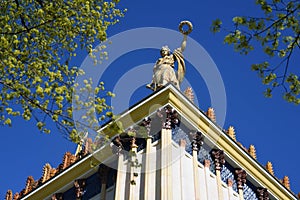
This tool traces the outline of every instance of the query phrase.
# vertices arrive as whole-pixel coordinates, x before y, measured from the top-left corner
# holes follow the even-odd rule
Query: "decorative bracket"
[[[240,168],[237,168],[235,171],[236,178],[238,189],[243,189],[244,184],[246,183],[246,179],[247,175],[246,171]]]
[[[191,133],[193,139],[191,144],[192,146],[192,148],[195,152],[196,150],[198,154],[203,144],[204,137],[203,136],[201,132],[196,131],[196,132]]]
[[[63,200],[63,193],[56,193],[52,195],[51,200]]]
[[[269,200],[269,194],[266,188],[264,188],[258,187],[256,191],[257,195],[257,198],[260,200]]]
[[[157,111],[157,115],[162,118],[162,123],[163,121],[162,128],[168,129],[172,129],[170,128],[174,127],[179,124],[179,115],[177,111],[170,106],[165,106],[164,109]]]
[[[213,159],[215,164],[215,169],[217,170],[221,170],[223,166],[225,163],[225,155],[223,150],[213,149],[211,153]]]
[[[86,182],[86,180],[84,179],[77,179],[79,180],[75,180],[74,183],[76,198],[77,199],[81,199],[85,192]]]

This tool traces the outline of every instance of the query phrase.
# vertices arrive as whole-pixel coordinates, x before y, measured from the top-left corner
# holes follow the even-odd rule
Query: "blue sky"
[[[241,1],[237,0],[221,1],[194,1],[190,0],[182,1],[161,1],[157,0],[147,1],[130,0],[121,2],[120,6],[128,9],[125,17],[108,31],[109,37],[127,30],[144,27],[160,27],[177,31],[179,22],[183,20],[188,20],[192,22],[194,27],[193,31],[189,36],[203,47],[213,60],[217,67],[224,83],[226,93],[227,109],[224,127],[226,129],[232,125],[236,130],[237,140],[247,147],[254,143],[257,153],[258,161],[264,165],[271,160],[276,175],[281,180],[285,174],[289,176],[292,190],[297,194],[300,190],[298,166],[300,162],[298,158],[298,143],[300,136],[298,128],[300,107],[283,101],[281,90],[276,91],[273,98],[268,99],[263,96],[264,87],[255,73],[250,70],[250,64],[263,61],[267,58],[259,51],[255,51],[244,57],[233,51],[232,47],[223,44],[223,34],[214,34],[210,32],[209,27],[214,19],[219,18],[229,26],[232,18],[237,15],[259,15],[259,10],[253,1]],[[2,155],[2,163],[0,173],[0,197],[4,199],[7,189],[12,189],[13,193],[19,192],[24,188],[27,176],[31,175],[36,179],[41,178],[43,165],[48,162],[53,167],[57,167],[62,160],[63,154],[67,151],[75,152],[76,145],[68,141],[58,132],[52,131],[50,135],[39,133],[35,128],[34,123],[26,122],[20,119],[16,119],[12,128],[6,127],[0,127],[2,138],[0,148]],[[141,65],[155,61],[159,56],[159,51],[151,49],[142,49],[120,56],[100,79],[105,81],[109,89],[117,87],[115,83],[134,66]],[[208,89],[202,78],[195,76],[193,69],[187,63],[187,80],[191,83],[197,98],[200,109],[205,110],[212,105]],[[144,85],[140,85],[130,98],[131,104],[138,101],[152,92],[144,89]],[[87,54],[83,52],[77,55],[76,62],[79,66]],[[175,41],[171,44],[160,44],[178,47],[181,41]],[[218,123],[218,110],[216,110],[217,119]],[[187,53],[189,46],[189,39],[187,45]],[[151,74],[149,74],[149,82],[151,79]],[[145,38],[146,41],[152,38]],[[136,41],[127,41],[133,43]]]

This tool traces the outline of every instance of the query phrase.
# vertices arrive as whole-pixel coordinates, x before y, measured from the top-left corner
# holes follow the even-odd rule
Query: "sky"
[[[275,175],[279,179],[289,175],[292,191],[297,194],[300,190],[300,178],[298,167],[300,163],[298,145],[300,139],[299,124],[300,107],[286,102],[282,97],[282,90],[278,89],[271,98],[264,98],[263,93],[265,88],[256,74],[250,68],[252,63],[261,62],[267,59],[259,50],[253,52],[246,56],[241,55],[233,50],[231,46],[224,45],[223,40],[224,33],[214,34],[209,30],[213,19],[220,18],[226,25],[230,26],[232,17],[239,15],[253,16],[261,14],[254,1],[247,0],[243,1],[238,0],[220,1],[195,1],[191,0],[181,1],[175,0],[171,1],[167,0],[138,1],[134,0],[127,1],[121,0],[120,7],[128,10],[120,22],[108,30],[108,37],[120,38],[125,31],[147,30],[146,28],[155,27],[162,31],[170,31],[171,35],[178,31],[178,25],[181,20],[190,20],[193,25],[193,30],[188,39],[185,54],[197,49],[191,49],[193,42],[200,44],[214,62],[223,84],[212,86],[207,84],[215,81],[207,78],[205,72],[212,69],[207,66],[193,66],[191,61],[187,63],[186,85],[190,85],[193,89],[200,109],[206,111],[215,102],[221,102],[222,108],[216,109],[217,123],[221,123],[224,129],[234,125],[237,140],[248,148],[251,144],[255,145],[258,163],[265,165],[268,161],[272,162]],[[0,198],[4,198],[7,190],[12,189],[13,193],[21,191],[25,186],[27,176],[31,175],[36,179],[41,178],[43,166],[48,162],[53,167],[57,167],[61,163],[64,153],[68,151],[75,153],[76,145],[67,140],[61,133],[53,131],[49,134],[40,133],[33,122],[26,122],[16,117],[13,127],[0,127],[0,131],[2,138],[0,142],[0,150],[2,154],[2,163],[0,169]],[[122,38],[126,41],[122,45],[129,49],[125,54],[120,55],[108,66],[99,79],[104,81],[108,89],[114,90],[117,96],[123,96],[124,92],[131,95],[126,97],[124,105],[117,107],[118,101],[113,102],[116,111],[121,111],[132,104],[151,94],[150,90],[145,89],[145,83],[151,81],[153,64],[159,56],[159,49],[149,48],[139,41],[153,42],[157,48],[168,44],[172,50],[180,45],[181,34],[173,40],[166,40],[160,44],[160,40],[147,35],[141,34],[136,37]],[[225,101],[213,99],[211,95],[224,87],[226,92]],[[86,52],[77,53],[76,63],[81,66],[86,56]],[[130,49],[130,46],[142,46],[138,49]],[[121,44],[117,43],[115,48],[121,48]],[[143,76],[134,75],[143,71]],[[207,59],[200,55],[198,59]],[[204,74],[197,75],[199,71]],[[227,108],[224,115],[224,107]],[[111,44],[115,45],[113,39]]]

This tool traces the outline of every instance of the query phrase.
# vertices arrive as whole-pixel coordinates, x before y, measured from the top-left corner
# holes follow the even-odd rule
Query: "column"
[[[183,139],[182,138],[179,142],[180,150],[180,177],[181,181],[180,179],[181,188],[180,186],[181,190],[181,199],[185,199],[184,196],[183,187],[184,189],[183,181],[182,179],[184,175],[184,167],[183,165],[185,153],[186,143],[187,142]]]
[[[150,166],[150,156],[152,152],[151,151],[152,137],[150,136],[148,136],[146,142],[146,146],[145,163],[145,182],[144,195],[144,199],[152,199],[154,198],[149,191],[150,179],[149,175],[150,176],[152,172],[149,171],[151,171]]]
[[[172,199],[172,170],[171,166],[172,162],[172,153],[171,134],[171,129],[169,129],[163,128],[161,132],[161,189],[161,200],[167,200]]]

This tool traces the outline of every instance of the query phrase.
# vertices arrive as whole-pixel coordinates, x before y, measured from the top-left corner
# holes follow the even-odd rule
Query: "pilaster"
[[[218,196],[219,200],[223,200],[224,199],[223,194],[222,185],[221,174],[221,170],[223,166],[225,163],[225,156],[223,151],[221,150],[213,149],[212,151],[212,155],[215,165],[216,174],[217,182],[218,192]]]
[[[136,171],[135,171],[137,166],[135,166],[136,161],[137,157],[137,149],[138,147],[135,142],[137,140],[134,138],[132,138],[131,142],[130,161],[131,159],[130,166],[130,178],[129,195],[129,200],[133,200],[138,199],[135,191],[136,187],[136,179],[137,175],[138,175]]]
[[[195,198],[196,200],[200,200],[200,188],[199,181],[198,164],[198,154],[202,145],[203,145],[203,137],[201,132],[196,132],[192,134],[193,136],[192,147],[193,165],[193,170],[194,184]]]
[[[161,132],[161,189],[161,200],[165,200],[172,199],[172,170],[171,166],[172,158],[172,153],[171,134],[171,129],[169,129],[163,128]]]
[[[150,176],[152,173],[150,167],[150,156],[152,152],[151,150],[152,138],[153,137],[148,136],[146,142],[146,146],[145,163],[145,179],[144,177],[145,182],[144,195],[144,199],[152,199],[153,197],[149,191],[150,180]]]
[[[124,155],[122,151],[119,151],[118,156],[118,167],[117,172],[116,185],[115,196],[115,200],[121,200],[125,199],[124,184],[124,180],[126,177],[126,172],[124,172]]]

